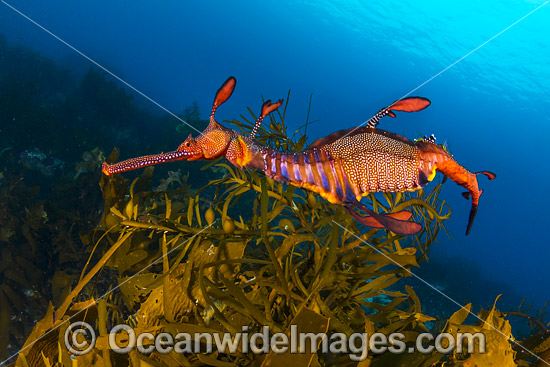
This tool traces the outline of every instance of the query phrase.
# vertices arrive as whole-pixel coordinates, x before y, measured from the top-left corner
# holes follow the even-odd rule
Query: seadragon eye
[[[187,147],[190,147],[191,145],[189,141],[187,141],[183,144]]]

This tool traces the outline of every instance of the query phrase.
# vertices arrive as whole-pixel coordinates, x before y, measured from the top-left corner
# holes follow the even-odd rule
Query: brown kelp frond
[[[382,228],[365,230],[340,206],[330,204],[314,194],[292,187],[288,187],[256,172],[236,168],[225,163],[213,162],[205,173],[216,178],[197,190],[191,190],[184,180],[178,189],[163,192],[150,189],[154,168],[149,168],[130,184],[118,174],[102,177],[101,185],[105,201],[105,210],[98,226],[89,236],[95,247],[88,264],[82,268],[80,279],[58,308],[37,324],[29,342],[82,308],[81,302],[88,300],[92,306],[85,319],[97,324],[103,341],[108,339],[107,330],[119,323],[127,323],[141,332],[162,333],[205,333],[221,337],[224,332],[235,334],[244,330],[251,334],[262,331],[262,326],[268,326],[271,333],[289,333],[292,324],[301,332],[349,335],[353,333],[402,332],[409,347],[419,334],[428,331],[428,323],[436,319],[424,313],[420,299],[413,288],[402,285],[401,278],[410,276],[410,269],[420,266],[450,215],[450,208],[438,198],[441,183],[428,193],[369,195],[366,199],[377,213],[395,213],[407,209],[424,228],[417,236],[402,237]],[[107,361],[135,366],[145,364],[157,366],[226,366],[289,365],[301,367],[313,366],[354,365],[346,354],[306,351],[301,354],[267,352],[259,355],[239,348],[236,352],[212,353],[194,353],[161,353],[116,355],[108,350],[108,343],[98,342],[91,353],[92,359],[74,358],[72,363],[107,365]],[[360,366],[405,365],[409,366],[452,365],[472,356],[446,356],[442,354],[372,354]],[[306,139],[304,134],[288,139],[283,111],[258,131],[260,142],[291,150],[302,150]],[[56,361],[72,361],[65,348],[50,348],[43,356],[52,364]],[[39,347],[29,349],[20,355],[21,361],[43,361]],[[456,332],[452,325],[461,325],[467,316],[459,312],[448,320],[447,332]],[[116,289],[97,305],[93,301],[110,289],[99,289],[105,282],[105,275]],[[64,328],[51,333],[54,346]],[[499,319],[495,311],[483,319]],[[252,122],[239,124],[245,129],[251,129]],[[464,324],[463,329],[483,327]],[[108,159],[115,159],[116,152]]]

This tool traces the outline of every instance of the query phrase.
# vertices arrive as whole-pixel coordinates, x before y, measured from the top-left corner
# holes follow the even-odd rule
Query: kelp
[[[96,223],[99,217],[97,207],[89,204],[102,199],[95,185],[86,185],[90,180],[97,181],[100,161],[93,162],[99,153],[99,149],[84,154],[83,160],[78,164],[80,173],[75,177],[73,172],[59,179],[54,187],[34,186],[31,175],[21,175],[22,168],[16,166],[17,154],[11,148],[3,151],[2,158],[6,168],[0,189],[0,338],[3,346],[0,350],[0,358],[7,358],[10,353],[16,353],[25,341],[37,319],[43,318],[51,301],[57,308],[70,291],[70,287],[78,280],[78,270],[82,265],[80,261],[80,253],[86,250],[79,235],[90,231],[91,223]],[[85,196],[88,202],[78,199]]]
[[[303,332],[351,335],[359,332],[404,333],[407,347],[413,346],[417,336],[429,330],[427,323],[436,319],[423,313],[421,300],[412,287],[400,282],[425,260],[451,212],[449,206],[438,198],[443,183],[435,184],[429,192],[371,194],[364,199],[376,212],[387,213],[411,210],[414,220],[424,227],[416,236],[403,237],[385,229],[367,228],[360,225],[340,206],[330,204],[311,193],[281,184],[257,172],[238,169],[222,161],[207,164],[216,175],[224,175],[193,191],[185,182],[172,191],[156,191],[150,188],[154,169],[149,167],[131,183],[119,174],[100,178],[106,208],[97,227],[87,238],[95,243],[88,262],[83,268],[78,282],[56,310],[50,307],[46,317],[37,323],[26,344],[30,347],[19,354],[18,365],[57,365],[204,366],[360,366],[425,366],[492,365],[494,359],[501,366],[510,366],[520,362],[510,344],[511,328],[498,310],[481,311],[478,324],[464,324],[472,305],[467,305],[449,318],[442,330],[451,333],[481,330],[489,335],[488,348],[493,348],[492,354],[427,354],[413,353],[372,355],[360,362],[350,360],[345,354],[308,351],[300,355],[267,353],[257,354],[239,348],[235,353],[208,352],[208,345],[201,343],[203,353],[165,354],[154,352],[146,355],[133,351],[126,355],[109,353],[108,330],[117,323],[129,323],[137,332],[206,333],[221,336],[225,331],[234,334],[244,329],[253,334],[268,325],[270,332],[288,333],[292,324]],[[100,334],[91,354],[71,358],[61,340],[69,322],[83,319],[93,323]],[[307,137],[298,130],[289,138],[285,123],[286,106],[260,129],[260,143],[287,150],[301,150]],[[232,122],[249,131],[256,116],[250,118]],[[99,289],[106,277],[111,283],[107,289]],[[118,152],[114,151],[107,160],[116,161]],[[118,341],[123,343],[124,334],[117,334]]]

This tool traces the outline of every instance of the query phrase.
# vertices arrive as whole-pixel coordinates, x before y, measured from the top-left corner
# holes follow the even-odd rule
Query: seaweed
[[[427,192],[371,194],[363,200],[377,212],[413,211],[414,220],[424,227],[416,236],[402,237],[384,229],[369,229],[358,224],[341,206],[331,205],[315,194],[279,183],[255,171],[240,170],[219,160],[201,166],[213,180],[194,189],[198,174],[181,171],[198,165],[186,164],[161,176],[152,168],[146,168],[140,176],[130,181],[119,174],[99,177],[98,165],[104,154],[92,144],[121,144],[136,132],[120,131],[129,119],[143,122],[152,116],[141,114],[125,91],[104,80],[102,74],[91,69],[73,92],[55,103],[55,110],[80,122],[81,128],[72,127],[78,140],[85,137],[88,147],[74,171],[52,189],[53,201],[39,198],[37,188],[24,185],[15,175],[2,176],[2,198],[0,202],[2,255],[0,266],[0,331],[0,340],[6,345],[27,338],[16,364],[24,366],[65,365],[244,366],[248,365],[345,366],[388,366],[526,365],[539,363],[510,340],[513,336],[507,317],[527,314],[528,309],[500,313],[495,307],[478,312],[479,321],[466,322],[473,305],[466,305],[449,318],[441,321],[427,314],[417,291],[403,280],[428,259],[431,247],[445,231],[445,222],[452,210],[439,196],[444,182],[437,183]],[[225,332],[236,333],[246,328],[251,334],[269,326],[271,332],[289,333],[293,324],[302,332],[337,334],[403,332],[409,347],[420,333],[442,331],[454,334],[461,331],[483,331],[488,335],[491,354],[430,353],[372,354],[364,361],[352,361],[346,354],[313,352],[310,347],[304,354],[255,353],[239,350],[234,353],[208,353],[208,343],[201,343],[204,353],[141,354],[134,351],[124,355],[108,350],[109,329],[122,322],[140,331],[156,333],[202,332],[220,336]],[[288,131],[285,121],[287,104],[258,131],[259,142],[277,149],[298,151],[306,147],[309,120],[297,131]],[[94,325],[100,337],[91,353],[75,357],[69,354],[62,341],[69,322],[84,320]],[[540,329],[542,314],[530,320],[537,326],[524,341],[525,346],[548,358],[548,332]],[[32,105],[32,93],[13,106],[33,106],[32,114],[20,117],[27,123],[50,116]],[[10,318],[25,311],[29,301],[35,318],[42,317],[30,332],[22,321]],[[229,122],[248,132],[257,118],[249,108],[250,115]],[[194,104],[180,116],[186,120],[203,123]],[[97,179],[103,196],[103,212],[97,209]],[[161,124],[175,131],[186,133],[184,125]],[[51,269],[49,285],[40,275],[45,268]],[[110,163],[119,157],[115,148],[107,158]],[[18,256],[17,248],[28,253],[29,257]],[[4,116],[23,113],[15,108]],[[126,155],[135,148],[122,145]],[[2,157],[13,155],[10,150],[2,150]],[[92,125],[100,134],[88,134]],[[97,224],[90,232],[88,222]],[[42,248],[40,241],[52,242]],[[125,335],[117,335],[121,344]],[[153,185],[155,176],[161,183]],[[40,261],[52,262],[45,267]]]
[[[288,332],[291,324],[306,332],[350,333],[370,331],[406,333],[408,342],[412,342],[419,333],[427,331],[426,323],[435,319],[422,313],[420,301],[411,287],[399,288],[399,280],[410,275],[410,269],[426,258],[432,245],[450,214],[450,208],[438,198],[442,183],[438,184],[428,193],[370,195],[367,199],[376,211],[390,212],[412,210],[416,221],[423,223],[423,231],[414,237],[403,237],[382,229],[365,229],[340,207],[318,199],[314,194],[281,184],[254,171],[245,171],[217,161],[207,165],[223,176],[194,191],[184,184],[171,191],[155,191],[150,187],[154,169],[148,168],[130,184],[119,174],[100,178],[106,207],[100,224],[88,237],[97,239],[92,254],[101,253],[100,259],[83,268],[79,281],[58,308],[37,324],[29,340],[45,330],[59,336],[66,325],[61,322],[76,312],[74,302],[87,288],[89,305],[102,311],[85,313],[97,315],[93,320],[101,332],[93,353],[95,363],[122,363],[108,349],[106,330],[118,322],[130,323],[140,331],[235,333],[247,328],[252,334],[269,325],[271,332]],[[263,364],[278,365],[292,361],[293,365],[351,365],[346,355],[316,353],[310,350],[299,357],[288,354],[254,354],[250,352],[166,355],[154,352],[146,356],[131,352],[123,363],[134,365],[140,360],[153,365],[205,365],[218,366]],[[283,112],[271,119],[269,127],[260,131],[260,142],[289,150],[299,150],[305,145],[306,136],[298,132],[288,139]],[[106,305],[94,285],[103,274],[115,275],[118,284],[108,292]],[[63,348],[50,348],[51,354],[43,354],[50,363],[67,360],[69,356]],[[445,356],[405,356],[416,365],[445,360]],[[37,348],[31,347],[19,355],[27,360],[39,360]],[[371,357],[361,365],[384,365],[385,355]],[[252,118],[238,123],[241,128],[250,130]],[[115,150],[107,160],[115,160],[118,154]],[[79,364],[84,356],[74,358]]]

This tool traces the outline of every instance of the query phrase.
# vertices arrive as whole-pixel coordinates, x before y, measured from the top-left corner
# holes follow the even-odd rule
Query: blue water
[[[309,132],[312,139],[342,128],[353,127],[365,121],[380,108],[410,92],[539,6],[543,1],[365,1],[326,2],[322,1],[203,2],[21,1],[11,0],[10,4],[134,86],[171,111],[179,112],[196,99],[205,118],[208,114],[215,91],[230,74],[238,79],[235,95],[218,112],[219,120],[236,118],[249,106],[259,111],[262,97],[276,99],[286,97],[288,89],[292,89],[288,115],[289,129],[297,128],[305,122],[309,97],[313,93],[310,120],[320,120]],[[450,151],[459,162],[471,170],[491,170],[499,175],[495,181],[479,180],[484,192],[471,234],[464,236],[470,204],[459,195],[463,190],[450,181],[441,197],[451,205],[454,213],[446,225],[454,237],[448,240],[443,234],[432,248],[431,261],[443,265],[459,259],[480,270],[479,276],[509,286],[521,295],[540,304],[550,298],[547,283],[550,260],[548,229],[548,185],[550,181],[548,155],[550,76],[550,30],[548,24],[550,9],[547,4],[412,93],[432,99],[432,107],[415,114],[400,114],[397,119],[383,119],[381,127],[412,139],[434,133],[440,142],[447,142]],[[23,44],[69,68],[86,71],[90,62],[5,5],[0,3],[0,30],[12,44]],[[159,115],[164,112],[145,98],[136,96],[136,102]],[[464,282],[464,289],[480,292],[472,282]],[[453,266],[455,279],[469,278]],[[486,289],[491,298],[499,289]]]

